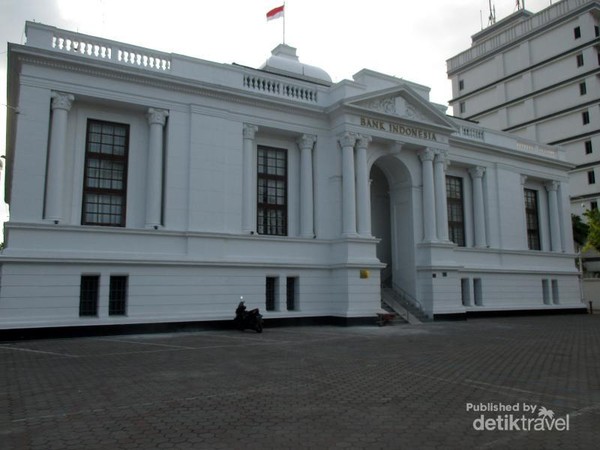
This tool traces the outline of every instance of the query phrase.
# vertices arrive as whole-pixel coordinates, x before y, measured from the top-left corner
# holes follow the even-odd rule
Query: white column
[[[422,163],[422,206],[423,214],[424,236],[424,240],[429,242],[437,240],[436,230],[437,232],[435,209],[436,208],[435,201],[434,175],[433,170],[433,162],[435,155],[433,150],[427,148],[417,152]]]
[[[167,110],[149,108],[147,117],[150,128],[149,144],[147,161],[146,186],[146,228],[158,228],[161,224],[162,193],[163,177],[163,130],[168,114]]]
[[[354,156],[354,147],[356,140],[356,136],[354,133],[346,132],[339,137],[339,141],[342,149],[342,218],[343,222],[342,227],[342,235],[348,237],[356,236],[356,202],[355,179]]]
[[[66,138],[68,118],[68,113],[72,106],[74,99],[74,95],[54,92],[52,94],[52,115],[49,150],[46,195],[45,218],[53,221],[57,224],[63,220],[64,173],[65,169],[66,145]]]
[[[448,232],[448,218],[447,203],[446,180],[446,167],[448,163],[446,150],[435,150],[434,169],[435,198],[436,214],[437,236],[440,241],[449,241]]]
[[[560,183],[556,181],[551,181],[544,184],[548,194],[549,216],[551,240],[551,250],[557,252],[563,252],[560,224],[558,201],[558,196],[557,194]]]
[[[485,216],[483,189],[483,176],[486,168],[479,166],[468,169],[473,181],[473,207],[474,221],[475,243],[475,247],[483,248],[487,247],[487,242]]]
[[[367,158],[367,149],[372,138],[369,136],[358,135],[356,145],[356,184],[357,206],[357,230],[359,235],[363,237],[371,237],[371,213],[369,176]]]
[[[254,172],[257,170],[254,155],[254,145],[255,135],[258,130],[258,126],[244,124],[243,133],[243,152],[242,183],[243,187],[242,210],[242,232],[248,234],[255,232],[256,220],[253,214],[255,202],[256,188],[253,183],[254,177]]]
[[[314,238],[313,185],[313,168],[312,155],[313,147],[316,141],[316,136],[312,135],[304,134],[297,140],[297,144],[301,152],[300,158],[301,162],[300,171],[300,233],[301,237],[310,238]]]

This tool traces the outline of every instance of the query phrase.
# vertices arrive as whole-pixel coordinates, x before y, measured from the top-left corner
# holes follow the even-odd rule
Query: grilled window
[[[125,226],[126,197],[129,126],[125,125],[93,120],[88,120],[86,140],[86,152],[84,176],[82,218],[82,225]]]
[[[79,316],[83,317],[96,316],[98,315],[99,276],[97,275],[81,275],[80,289]]]
[[[287,235],[287,150],[258,146],[257,209],[257,230],[259,234],[268,235],[276,235],[283,236]]]
[[[295,277],[287,277],[286,292],[286,296],[287,310],[290,311],[296,310],[297,307],[296,302],[296,291],[297,285]]]
[[[126,313],[127,296],[128,276],[110,276],[109,301],[109,315],[125,315]]]
[[[528,189],[524,189],[525,202],[526,222],[527,230],[528,248],[532,250],[541,250],[539,229],[538,210],[538,196],[536,190]]]
[[[277,277],[266,277],[266,303],[265,307],[267,311],[274,311],[276,304],[276,293]]]
[[[446,179],[447,203],[448,217],[448,225],[449,239],[453,242],[460,246],[465,246],[464,206],[463,202],[464,198],[463,191],[463,181],[461,177],[447,176]]]

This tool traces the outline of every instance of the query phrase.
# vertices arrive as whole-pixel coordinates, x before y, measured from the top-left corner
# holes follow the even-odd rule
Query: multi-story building
[[[570,197],[572,213],[579,215],[586,209],[597,208],[600,197],[600,2],[592,0],[562,0],[535,14],[523,9],[473,35],[471,48],[447,60],[447,73],[452,82],[453,97],[450,103],[456,116],[479,123],[483,126],[508,132],[523,137],[564,148],[568,161],[575,165],[570,174]]]
[[[383,285],[433,317],[510,310],[578,310],[582,308],[573,251],[568,202],[568,164],[562,149],[446,116],[444,107],[430,103],[427,87],[366,69],[337,84],[323,70],[300,62],[294,48],[280,44],[260,69],[211,62],[156,51],[34,23],[26,23],[27,45],[10,44],[8,52],[8,120],[6,194],[11,213],[5,229],[6,247],[0,257],[0,328],[115,325],[163,322],[230,320],[241,295],[249,307],[260,306],[267,319],[314,317],[373,321],[381,303]]]

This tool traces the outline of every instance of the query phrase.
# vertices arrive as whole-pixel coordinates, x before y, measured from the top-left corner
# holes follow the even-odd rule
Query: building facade
[[[445,116],[445,108],[429,102],[427,87],[364,69],[351,79],[334,84],[324,70],[300,63],[294,48],[280,44],[261,69],[210,62],[151,50],[27,22],[27,45],[9,44],[8,103],[18,108],[8,117],[6,196],[11,216],[5,227],[6,247],[1,256],[0,328],[13,328],[229,320],[240,298],[265,312],[265,318],[331,317],[346,320],[373,318],[380,309],[382,282],[432,316],[463,315],[473,311],[582,309],[568,210],[568,164],[563,150]]]
[[[575,165],[570,174],[571,209],[574,214],[580,215],[587,209],[597,208],[600,195],[600,180],[595,181],[600,174],[600,2],[592,0],[562,0],[535,14],[521,9],[508,17],[472,36],[472,47],[446,61],[448,74],[452,82],[453,97],[450,103],[457,117],[475,121],[486,127],[506,131],[516,135],[549,144],[562,146],[566,150],[567,160]]]

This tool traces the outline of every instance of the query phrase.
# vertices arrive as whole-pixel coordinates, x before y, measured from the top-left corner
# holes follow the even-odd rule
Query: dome
[[[272,51],[272,55],[260,68],[261,70],[282,75],[291,76],[305,79],[322,84],[330,85],[332,81],[331,77],[322,69],[317,67],[301,63],[296,53],[296,48],[284,44],[280,44]]]

